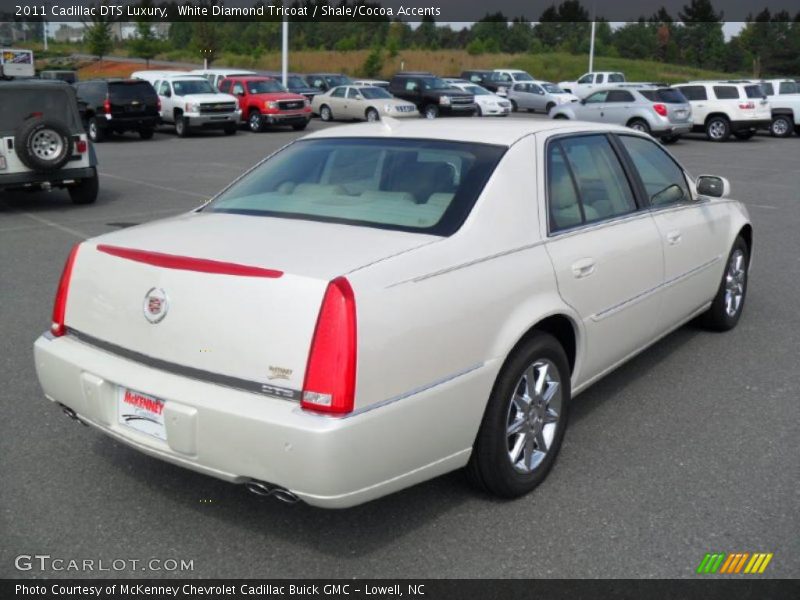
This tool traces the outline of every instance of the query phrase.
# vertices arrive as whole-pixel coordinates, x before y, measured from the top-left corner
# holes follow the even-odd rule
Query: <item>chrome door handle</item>
[[[672,231],[666,234],[667,241],[670,245],[674,245],[679,244],[682,238],[682,235],[680,231]]]
[[[575,278],[583,278],[592,274],[595,269],[595,261],[591,258],[584,258],[572,264],[572,271]]]

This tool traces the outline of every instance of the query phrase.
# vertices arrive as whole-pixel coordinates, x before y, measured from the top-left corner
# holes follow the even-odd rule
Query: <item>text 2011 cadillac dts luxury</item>
[[[36,369],[45,395],[73,416],[150,455],[269,494],[324,507],[350,507],[464,466],[476,484],[501,497],[516,497],[529,491],[545,478],[561,445],[573,396],[664,335],[696,316],[718,331],[735,327],[744,306],[753,235],[745,206],[729,197],[728,180],[710,175],[693,178],[652,138],[627,129],[575,122],[484,123],[467,119],[431,122],[385,122],[328,129],[299,139],[265,160],[207,204],[190,213],[86,240],[71,251],[58,288],[51,329],[35,342]]]

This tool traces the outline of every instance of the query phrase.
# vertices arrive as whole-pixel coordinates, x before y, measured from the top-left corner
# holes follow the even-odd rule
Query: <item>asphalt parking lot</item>
[[[748,204],[755,227],[755,260],[744,314],[738,328],[727,334],[711,334],[689,325],[675,332],[577,398],[564,446],[553,473],[533,494],[512,502],[496,501],[474,492],[457,472],[348,511],[327,511],[255,497],[241,488],[145,456],[67,418],[42,396],[34,371],[31,344],[48,327],[54,291],[68,250],[78,240],[192,209],[265,155],[298,136],[293,132],[240,133],[232,138],[213,133],[180,140],[168,129],[145,142],[130,134],[98,146],[102,192],[95,206],[74,207],[65,192],[0,195],[0,330],[2,334],[0,409],[0,576],[164,576],[172,573],[131,570],[119,572],[18,572],[13,565],[17,554],[43,554],[70,559],[193,559],[194,570],[173,575],[207,577],[691,577],[706,552],[774,552],[766,577],[800,577],[800,276],[800,138],[757,138],[714,145],[697,136],[669,148],[694,174],[715,173],[730,178],[734,195]],[[326,126],[315,120],[309,130]]]

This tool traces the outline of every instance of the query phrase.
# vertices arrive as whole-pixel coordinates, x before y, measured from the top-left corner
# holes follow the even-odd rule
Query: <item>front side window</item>
[[[446,236],[455,232],[465,220],[507,148],[488,144],[405,139],[359,138],[303,139],[292,144],[261,164],[205,207],[206,211],[328,222]]]
[[[233,85],[232,92],[235,95],[244,95],[244,88],[242,84],[237,82]]]
[[[678,164],[656,143],[644,138],[624,135],[619,138],[629,155],[643,183],[652,206],[665,206],[690,201],[691,197],[684,173]]]
[[[603,91],[601,92],[597,92],[589,96],[585,99],[585,103],[588,104],[605,103],[609,92]]]
[[[225,93],[229,93],[230,91],[231,85],[231,81],[226,79],[221,82],[221,83],[219,87],[221,92]]]
[[[548,147],[548,199],[551,231],[557,231],[583,224],[595,222],[631,213],[637,209],[633,192],[620,162],[608,139],[602,135],[592,135],[567,138],[552,142]]]
[[[579,84],[591,84],[593,81],[593,75],[589,74],[582,76],[578,81]]]
[[[159,87],[159,94],[163,96],[167,96],[170,92],[170,90],[169,83],[166,81],[162,81]]]
[[[775,94],[774,88],[772,83],[768,82],[762,82],[760,85],[763,91],[763,93],[767,95],[767,96],[771,96]]]
[[[535,84],[529,84],[530,86],[530,92],[538,94],[542,94],[543,92],[541,87]]]

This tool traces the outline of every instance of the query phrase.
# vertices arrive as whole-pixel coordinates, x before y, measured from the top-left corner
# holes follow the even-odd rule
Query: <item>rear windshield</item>
[[[73,131],[80,129],[77,116],[77,106],[74,96],[64,83],[64,89],[20,89],[4,88],[0,83],[0,130],[6,134],[15,131],[23,122],[26,118],[40,116],[46,119],[54,119],[64,123]]]
[[[134,100],[151,100],[155,101],[156,95],[152,85],[144,81],[129,81],[124,82],[109,82],[109,94],[112,99],[119,102],[128,102]]]
[[[756,98],[765,98],[765,92],[760,85],[749,85],[744,87],[747,98],[755,99]]]
[[[713,90],[717,99],[739,99],[739,90],[734,86],[714,86]]]
[[[451,235],[462,225],[506,149],[487,144],[407,139],[343,138],[301,140],[289,146],[258,166],[204,208],[208,211],[309,220],[440,235]]]
[[[673,89],[660,89],[656,90],[640,90],[640,93],[647,99],[653,102],[660,102],[670,104],[681,104],[688,103],[687,98],[679,90]]]

